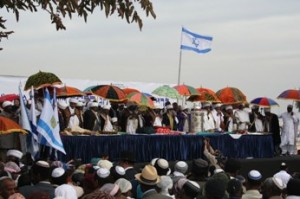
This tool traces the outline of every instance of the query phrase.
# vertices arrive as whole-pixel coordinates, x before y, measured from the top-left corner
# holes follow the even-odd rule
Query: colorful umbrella
[[[194,87],[183,84],[181,85],[174,86],[174,87],[178,92],[180,95],[185,96],[198,95],[200,94]]]
[[[148,97],[142,93],[138,92],[133,92],[127,95],[128,102],[129,101],[134,102],[141,106],[146,106],[152,108],[154,108],[154,103],[150,97]]]
[[[162,85],[164,86],[161,86],[157,88],[153,91],[152,90],[152,94],[158,95],[159,96],[163,96],[169,98],[178,99],[176,98],[181,98],[181,97],[177,90],[176,89],[171,87],[167,85]]]
[[[281,93],[277,98],[280,99],[285,99],[297,101],[300,101],[300,90],[292,89],[288,89],[290,90],[286,90]]]
[[[220,89],[220,90],[216,92],[217,97],[220,99],[223,104],[235,104],[242,103],[246,102],[246,97],[239,89],[232,87],[225,87],[227,88]]]
[[[193,95],[188,98],[188,101],[192,101],[192,102],[196,101],[205,102],[221,102],[218,98],[215,92],[210,89],[206,88],[202,88],[203,87],[199,88],[196,88],[197,90],[200,94],[201,95]]]
[[[7,134],[9,133],[18,132],[22,133],[27,134],[26,130],[22,129],[19,124],[9,118],[2,116],[0,116],[0,134]]]
[[[132,88],[126,88],[122,89],[125,93],[127,95],[134,92],[141,92],[139,90]]]
[[[94,94],[106,99],[110,100],[111,101],[118,102],[125,101],[126,99],[126,95],[123,90],[116,86],[110,85],[101,85],[91,88],[92,95],[93,94]]]
[[[278,103],[271,99],[266,97],[259,97],[257,98],[256,98],[250,101],[252,102],[249,103],[263,107],[279,106]]]
[[[70,97],[83,96],[87,95],[85,93],[74,87],[67,86],[63,86],[65,87],[58,88],[56,92],[57,92],[57,97],[61,98],[64,97]]]
[[[90,86],[82,91],[84,92],[84,93],[88,95],[92,95],[92,90],[91,89],[97,86],[95,85],[91,86]]]
[[[4,102],[5,101],[12,101],[16,99],[19,99],[19,96],[15,94],[7,94],[0,96],[0,103]]]
[[[61,85],[62,83],[62,82],[55,74],[47,72],[43,72],[39,71],[39,72],[33,75],[29,76],[26,82],[24,90],[27,90],[31,88],[32,85],[35,89],[37,89],[58,85]]]

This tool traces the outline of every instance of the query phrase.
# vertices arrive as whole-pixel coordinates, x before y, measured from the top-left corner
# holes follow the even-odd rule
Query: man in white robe
[[[214,132],[216,127],[215,128],[215,123],[213,115],[211,111],[211,104],[209,103],[204,103],[202,107],[203,107],[203,111],[204,115],[203,124],[204,131],[209,132]]]
[[[193,133],[202,132],[203,130],[203,112],[201,112],[201,107],[199,106],[195,106],[194,110],[191,113],[191,132]]]
[[[212,113],[215,123],[216,131],[220,132],[224,131],[224,115],[221,110],[221,108],[222,104],[218,103],[214,105],[214,110],[213,108]]]
[[[298,131],[299,119],[295,114],[293,111],[293,107],[292,105],[288,105],[287,110],[287,112],[281,114],[281,115],[278,117],[282,119],[283,123],[281,135],[281,143],[282,155],[295,155],[297,154],[296,143],[296,139]]]
[[[235,111],[234,115],[237,123],[237,130],[240,131],[246,131],[248,130],[248,126],[250,122],[249,115],[249,113],[248,112],[244,110],[244,106],[245,105],[241,104],[239,105],[239,109]]]

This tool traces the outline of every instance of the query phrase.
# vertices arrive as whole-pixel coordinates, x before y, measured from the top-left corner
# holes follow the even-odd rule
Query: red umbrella
[[[0,116],[0,134],[6,134],[16,132],[18,132],[26,134],[27,132],[23,129],[21,128],[19,124],[9,118],[2,116]]]
[[[122,89],[125,93],[127,95],[134,92],[141,92],[139,90],[132,88],[126,88]]]
[[[300,90],[292,89],[288,89],[290,90],[286,90],[281,93],[277,98],[280,99],[285,99],[297,101],[300,101]]]
[[[0,96],[0,103],[4,102],[5,101],[12,101],[16,99],[19,99],[19,96],[15,94],[7,94]]]
[[[183,96],[199,95],[199,93],[194,87],[182,84],[183,85],[178,85],[173,87],[178,91],[178,93]]]
[[[139,92],[133,92],[127,95],[128,102],[129,101],[131,101],[136,103],[141,106],[146,106],[152,108],[154,108],[154,103],[152,99],[144,94]]]
[[[246,102],[246,97],[238,88],[230,87],[225,87],[227,88],[220,89],[220,90],[216,92],[217,97],[220,99],[223,104],[235,104],[242,103]]]
[[[110,100],[111,101],[119,102],[127,100],[126,99],[126,95],[123,90],[116,86],[110,85],[99,85],[101,86],[96,86],[92,88],[91,87],[91,92],[94,94],[106,99]]]
[[[188,101],[192,101],[192,102],[196,101],[205,102],[221,102],[219,98],[217,96],[215,92],[210,89],[206,88],[202,88],[203,87],[199,88],[196,88],[197,90],[200,94],[201,95],[194,95],[189,97],[188,100]]]
[[[78,89],[74,87],[66,86],[62,87],[57,89],[57,97],[70,97],[81,96],[85,96],[86,94]]]

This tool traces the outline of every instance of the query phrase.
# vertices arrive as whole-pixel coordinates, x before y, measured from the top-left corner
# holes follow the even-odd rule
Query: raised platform
[[[161,157],[170,161],[181,160],[192,160],[203,156],[202,151],[204,137],[209,137],[211,145],[222,152],[224,156],[234,158],[241,158],[243,159],[251,157],[256,158],[269,158],[273,157],[273,144],[272,135],[235,135],[206,133],[202,133],[199,135],[114,135],[92,136],[63,136],[62,138],[67,155],[65,156],[59,153],[59,159],[64,160],[69,160],[73,158],[81,158],[85,163],[90,161],[92,157],[100,157],[104,154],[109,155],[110,161],[115,161],[119,159],[122,151],[128,150],[134,153],[137,162],[149,162],[152,158]]]

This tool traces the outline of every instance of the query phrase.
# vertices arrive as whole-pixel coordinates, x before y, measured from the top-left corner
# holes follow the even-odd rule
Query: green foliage
[[[67,15],[70,19],[75,13],[79,16],[84,18],[85,22],[87,22],[88,15],[93,13],[96,8],[100,8],[100,10],[105,12],[106,18],[116,13],[121,19],[125,19],[129,23],[137,23],[140,30],[142,29],[143,23],[141,18],[136,9],[135,5],[138,4],[143,11],[145,12],[147,17],[150,15],[154,18],[156,18],[156,15],[153,9],[153,6],[150,0],[0,0],[0,9],[6,9],[9,13],[11,11],[15,14],[17,22],[19,19],[19,11],[23,10],[24,11],[37,12],[38,8],[40,8],[44,11],[48,12],[50,16],[51,22],[55,24],[57,30],[65,30],[66,28],[63,23],[62,18],[65,18]],[[2,38],[7,38],[9,34],[13,33],[13,31],[2,31],[7,28],[4,25],[5,21],[0,15],[0,43]]]
[[[37,88],[42,85],[46,84],[50,84],[62,82],[55,74],[47,72],[43,72],[39,71],[39,72],[33,75],[32,75],[27,79],[24,90],[27,90],[31,88],[32,85],[35,88]]]

